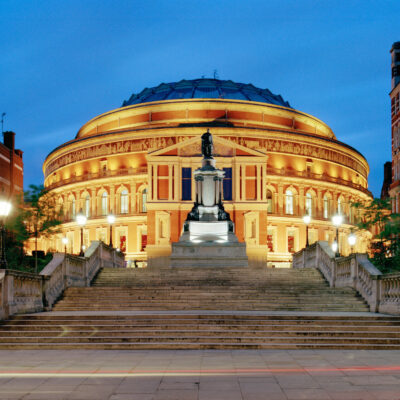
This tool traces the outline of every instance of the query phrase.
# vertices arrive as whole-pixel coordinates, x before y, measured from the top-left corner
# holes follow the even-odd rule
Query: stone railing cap
[[[379,276],[383,274],[368,260],[368,259],[366,254],[357,254],[356,257],[358,263],[366,270],[372,275],[371,278],[374,276]]]

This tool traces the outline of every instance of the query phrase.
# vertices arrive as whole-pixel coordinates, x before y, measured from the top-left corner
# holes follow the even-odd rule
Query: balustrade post
[[[357,289],[357,283],[358,269],[358,265],[357,258],[356,254],[353,254],[352,256],[350,268],[351,272],[351,286],[355,289]]]
[[[318,269],[320,264],[320,262],[321,252],[319,243],[317,242],[315,246],[315,250],[316,254],[315,255],[315,268]]]
[[[337,269],[336,260],[334,257],[331,261],[331,270],[332,272],[330,285],[331,287],[335,287],[336,285]]]
[[[9,275],[5,271],[3,291],[4,291],[3,299],[4,319],[7,319],[10,315],[10,304],[12,303],[13,299],[13,278]]]

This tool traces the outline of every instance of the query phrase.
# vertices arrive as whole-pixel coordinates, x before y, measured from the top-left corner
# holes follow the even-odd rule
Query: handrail
[[[36,312],[51,309],[57,300],[68,287],[80,287],[89,286],[99,270],[104,266],[118,268],[125,267],[124,257],[122,253],[100,241],[93,241],[82,257],[61,253],[55,253],[52,259],[39,275],[26,272],[6,269],[0,271],[0,320],[17,313]]]
[[[324,173],[322,174],[318,174],[307,171],[299,171],[292,169],[287,168],[283,168],[267,167],[267,174],[270,175],[286,176],[291,177],[309,178],[310,179],[339,184],[346,186],[349,186],[353,188],[361,191],[371,196],[372,196],[371,192],[366,188],[359,184],[344,179],[339,177],[333,177],[328,175]]]
[[[400,273],[388,274],[382,274],[368,259],[367,254],[352,254],[347,257],[335,257],[327,242],[323,241],[318,241],[313,245],[301,250],[293,255],[293,268],[316,268],[320,270],[331,287],[341,287],[350,286],[357,290],[359,293],[369,305],[371,312],[380,312],[400,315]]]

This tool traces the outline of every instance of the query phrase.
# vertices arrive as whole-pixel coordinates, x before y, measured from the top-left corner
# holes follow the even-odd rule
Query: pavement
[[[0,399],[47,400],[85,400],[89,399],[104,400],[294,400],[300,399],[313,400],[400,400],[400,351],[348,350],[236,350],[164,351],[46,350],[2,350],[0,354]]]

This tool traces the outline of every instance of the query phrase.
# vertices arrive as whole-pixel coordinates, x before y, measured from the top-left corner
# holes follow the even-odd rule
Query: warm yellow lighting
[[[303,217],[303,221],[307,226],[311,221],[311,216],[307,214],[308,215],[304,215]]]
[[[10,202],[6,200],[1,200],[0,203],[0,216],[2,217],[6,217],[9,215],[12,206]]]
[[[62,239],[62,243],[65,245],[69,244],[68,243],[68,238],[67,237],[63,237]]]
[[[356,243],[356,239],[357,241],[356,235],[354,233],[350,233],[348,237],[348,242],[351,247],[353,247]]]
[[[342,224],[343,220],[343,219],[342,215],[338,214],[337,214],[332,217],[332,222],[334,226],[338,227]]]
[[[83,226],[85,225],[87,220],[86,216],[82,213],[80,213],[76,216],[76,220],[78,224],[78,225]]]
[[[109,224],[113,224],[115,221],[115,216],[113,214],[109,214],[108,216],[107,214],[107,220]]]
[[[331,246],[333,252],[336,253],[338,249],[338,243],[335,241],[334,241]]]

